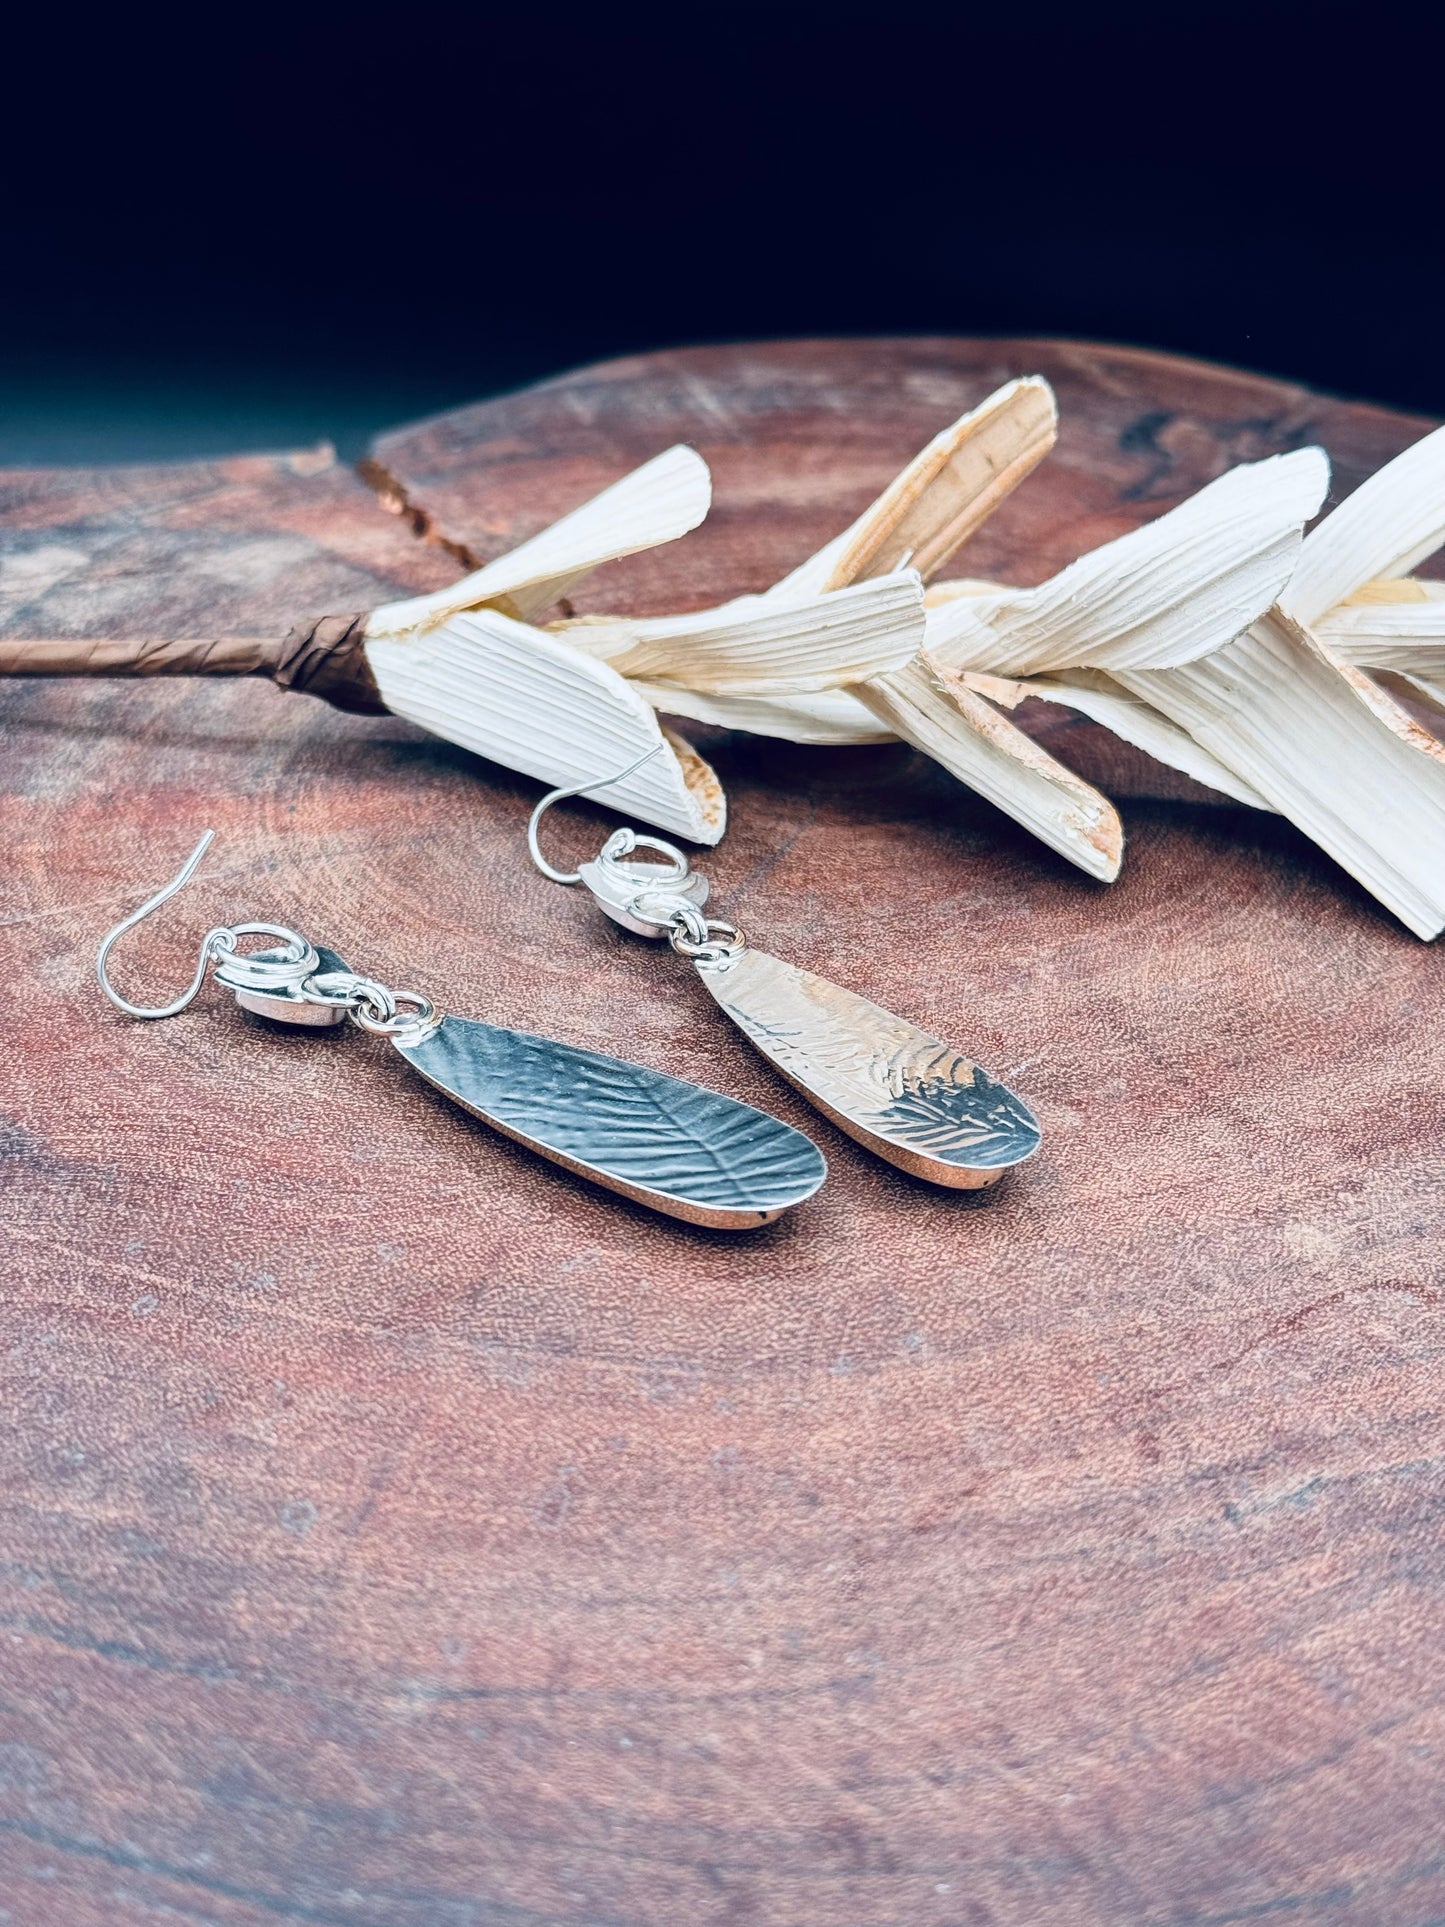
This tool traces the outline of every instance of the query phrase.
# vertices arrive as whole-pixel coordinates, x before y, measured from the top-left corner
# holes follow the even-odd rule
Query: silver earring
[[[613,832],[594,859],[567,873],[544,859],[537,838],[541,817],[555,804],[599,784],[552,791],[536,805],[528,826],[528,850],[541,872],[557,884],[584,884],[610,919],[642,937],[666,941],[690,961],[718,1005],[806,1098],[859,1143],[902,1170],[949,1188],[983,1189],[1035,1152],[1041,1129],[1029,1108],[1015,1093],[948,1044],[853,992],[750,946],[736,924],[703,915],[709,883],[675,844],[625,828]],[[631,860],[641,850],[663,858],[661,863]]]
[[[255,921],[211,929],[203,939],[190,987],[168,1004],[148,1007],[129,1002],[110,982],[106,966],[115,943],[189,882],[213,838],[208,830],[175,878],[105,936],[96,958],[99,986],[116,1007],[139,1019],[174,1017],[195,999],[209,970],[245,1009],[283,1023],[315,1027],[351,1020],[367,1033],[387,1038],[413,1068],[465,1109],[531,1150],[603,1186],[687,1223],[738,1230],[768,1223],[815,1192],[827,1176],[824,1158],[809,1138],[770,1114],[699,1086],[621,1059],[530,1034],[442,1014],[428,997],[393,989],[351,970],[337,954],[280,925]],[[246,938],[270,939],[260,947],[241,948]]]

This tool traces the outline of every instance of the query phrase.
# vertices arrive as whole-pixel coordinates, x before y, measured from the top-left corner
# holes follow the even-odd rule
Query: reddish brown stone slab
[[[984,1200],[937,1193],[866,1157],[745,1051],[684,968],[627,938],[528,868],[520,833],[537,788],[389,721],[348,718],[257,684],[30,685],[0,690],[5,1076],[4,1473],[0,1485],[0,1906],[25,1927],[315,1922],[378,1927],[769,1922],[769,1927],[1179,1927],[1276,1917],[1340,1927],[1415,1927],[1441,1915],[1441,1364],[1445,1070],[1438,955],[1405,935],[1287,826],[1243,810],[1136,801],[1120,883],[1088,884],[921,758],[717,739],[733,826],[709,862],[721,903],[760,939],[975,1049],[1039,1110],[1043,1153]],[[1062,449],[991,526],[968,566],[1025,578],[1168,504],[1237,457],[1321,436],[1352,484],[1425,424],[1162,358],[1048,345],[907,342],[719,349],[610,366],[387,440],[385,464],[487,553],[675,438],[695,435],[718,473],[719,526],[596,587],[616,606],[757,587],[848,515],[929,432],[1003,376],[1041,366],[1062,390]],[[816,1134],[834,1169],[820,1200],[751,1241],[690,1231],[603,1196],[463,1120],[372,1039],[274,1033],[215,997],[170,1024],[132,1024],[101,1003],[90,976],[98,935],[171,870],[206,823],[221,832],[210,868],[115,965],[129,985],[180,983],[200,929],[231,916],[277,916],[458,1010],[628,1052],[767,1105]],[[318,551],[392,584],[451,561],[359,504],[316,520]]]

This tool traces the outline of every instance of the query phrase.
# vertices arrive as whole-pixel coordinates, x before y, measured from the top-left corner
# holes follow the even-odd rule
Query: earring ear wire
[[[527,830],[527,844],[534,865],[546,877],[557,884],[574,885],[583,880],[582,871],[564,872],[554,867],[541,854],[538,837],[538,827],[544,814],[557,803],[622,781],[665,747],[660,740],[619,772],[579,785],[554,789],[541,798],[530,815]]]
[[[99,986],[110,1001],[129,1016],[145,1019],[164,1019],[178,1014],[192,1002],[202,986],[207,968],[212,959],[215,939],[222,933],[216,929],[208,932],[201,945],[196,972],[188,988],[169,1004],[157,1007],[141,1007],[124,998],[109,981],[106,962],[115,943],[181,890],[193,876],[214,839],[216,832],[207,829],[178,873],[164,886],[108,933],[100,945],[96,960],[96,969]]]

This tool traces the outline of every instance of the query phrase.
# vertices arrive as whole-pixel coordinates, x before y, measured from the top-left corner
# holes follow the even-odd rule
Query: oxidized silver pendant
[[[527,1033],[448,1016],[413,1042],[400,1032],[392,1040],[408,1064],[459,1104],[509,1137],[588,1179],[679,1219],[715,1228],[742,1229],[770,1222],[817,1191],[826,1176],[826,1160],[808,1137],[767,1113],[687,1081],[624,1060]]]
[[[176,879],[106,936],[96,960],[100,986],[116,1005],[135,1017],[158,1018],[177,1014],[196,996],[209,968],[244,1008],[277,1022],[313,1027],[351,1020],[372,1034],[385,1036],[422,1077],[498,1131],[576,1174],[685,1222],[724,1229],[756,1228],[813,1195],[826,1177],[826,1160],[808,1137],[766,1112],[663,1072],[536,1035],[442,1014],[425,996],[394,990],[350,970],[338,955],[279,925],[249,923],[214,929],[203,940],[195,976],[188,990],[164,1007],[145,1008],[126,1001],[107,980],[106,961],[116,940],[182,887],[193,873],[211,839],[209,831]],[[277,940],[263,949],[241,950],[240,939],[259,936]]]
[[[596,858],[565,874],[542,859],[536,833],[539,816],[568,790],[544,798],[533,813],[527,839],[536,865],[556,882],[583,882],[606,914],[628,930],[667,941],[690,959],[716,1003],[814,1105],[853,1138],[896,1167],[948,1188],[983,1189],[1038,1150],[1041,1134],[1036,1118],[1020,1097],[952,1046],[836,983],[750,947],[736,925],[703,916],[708,883],[674,844],[624,828],[612,834]],[[641,849],[657,852],[663,863],[633,861]]]

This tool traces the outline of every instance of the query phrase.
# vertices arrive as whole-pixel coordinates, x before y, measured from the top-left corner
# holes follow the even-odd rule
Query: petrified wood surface
[[[733,827],[709,862],[722,908],[774,948],[945,1034],[1016,1084],[1046,1129],[1041,1155],[981,1200],[919,1186],[831,1130],[736,1036],[685,967],[629,938],[529,869],[520,835],[537,787],[387,720],[353,719],[259,683],[4,685],[4,1469],[0,1492],[0,1920],[8,1927],[494,1927],[768,1922],[770,1927],[1177,1927],[1261,1919],[1414,1927],[1445,1914],[1440,1416],[1445,1074],[1439,965],[1284,823],[1225,806],[1133,800],[1123,879],[1095,887],[902,747],[834,753],[717,736]],[[230,633],[448,580],[455,546],[488,556],[678,437],[713,463],[719,507],[701,534],[590,583],[582,607],[660,608],[762,586],[852,514],[925,437],[1008,375],[1042,369],[1060,390],[1062,444],[960,562],[1026,581],[1169,505],[1235,460],[1322,439],[1344,493],[1427,424],[1257,379],[1146,355],[1047,343],[913,342],[720,348],[615,364],[384,438],[372,473],[409,515],[321,456],[3,479],[3,604],[12,633]],[[101,1002],[90,975],[98,935],[173,870],[206,824],[221,832],[209,868],[115,964],[125,983],[159,993],[185,980],[200,930],[236,916],[276,917],[455,1010],[630,1054],[768,1106],[819,1138],[833,1174],[818,1200],[754,1239],[691,1231],[592,1190],[465,1120],[374,1039],[271,1031],[217,994],[169,1024],[133,1024]],[[1104,739],[1078,725],[1066,751],[1082,764]],[[598,815],[553,832],[579,853]]]

